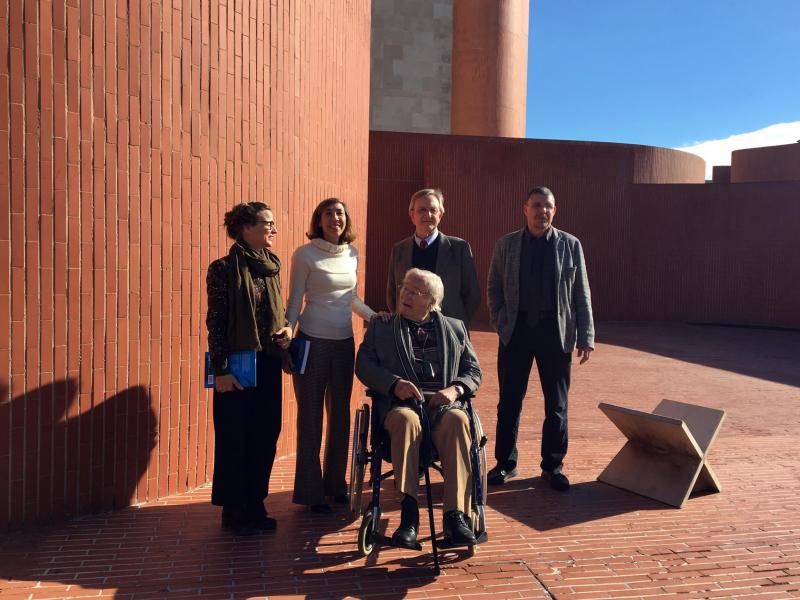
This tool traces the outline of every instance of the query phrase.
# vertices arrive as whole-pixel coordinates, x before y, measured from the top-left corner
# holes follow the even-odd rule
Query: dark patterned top
[[[414,369],[422,392],[438,392],[442,386],[442,366],[439,360],[438,346],[435,323],[433,319],[423,323],[418,323],[404,318],[410,333],[414,358]]]
[[[211,359],[216,375],[228,374],[227,361],[230,351],[228,339],[228,274],[229,264],[226,256],[211,263],[208,268],[207,279],[208,306],[206,321],[208,332],[208,346]],[[274,356],[280,355],[280,350],[272,341],[269,326],[271,322],[270,305],[267,296],[267,289],[265,277],[253,276],[256,309],[255,314],[259,337],[263,351]],[[284,320],[284,326],[288,326],[288,321]]]

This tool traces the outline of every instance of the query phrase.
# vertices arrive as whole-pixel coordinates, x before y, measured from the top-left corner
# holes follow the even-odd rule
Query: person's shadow
[[[288,594],[330,598],[363,597],[379,591],[388,598],[398,598],[434,580],[429,542],[422,554],[386,548],[365,559],[355,547],[360,519],[354,520],[346,507],[337,506],[333,516],[319,516],[291,504],[291,491],[270,494],[267,504],[271,514],[279,519],[278,531],[240,539],[221,529],[219,508],[210,505],[208,487],[190,495],[94,515],[90,514],[127,506],[143,484],[156,439],[156,421],[146,389],[140,386],[127,389],[94,406],[84,406],[77,382],[67,378],[26,393],[0,406],[0,423],[14,424],[13,435],[22,437],[22,449],[37,449],[38,460],[14,459],[8,478],[12,529],[24,525],[23,531],[0,537],[0,596],[45,586],[69,595],[67,586],[116,591],[116,597],[172,597],[196,594],[202,597],[250,598],[254,595]],[[51,525],[41,523],[77,516],[71,520]],[[396,502],[387,501],[386,510],[394,511]],[[16,448],[14,436],[8,446]]]
[[[421,553],[386,548],[364,559],[355,547],[359,520],[354,520],[346,507],[337,506],[333,515],[317,515],[291,504],[291,490],[269,494],[267,504],[271,515],[278,519],[278,530],[249,537],[236,537],[221,528],[219,508],[210,505],[208,488],[176,502],[172,500],[79,519],[56,527],[9,536],[0,543],[0,595],[41,587],[66,593],[68,585],[84,589],[115,590],[114,598],[164,598],[193,596],[207,598],[244,598],[284,595],[312,598],[363,598],[377,594],[390,599],[407,597],[409,591],[434,582],[429,542]],[[399,518],[393,511],[391,519]]]
[[[542,532],[603,519],[618,515],[647,510],[663,510],[666,506],[658,502],[597,481],[573,483],[567,493],[551,490],[549,483],[539,477],[524,479],[515,479],[501,486],[489,487],[487,504],[496,511],[519,522],[523,525]]]
[[[9,424],[10,437],[4,441],[9,457],[0,468],[0,479],[8,481],[8,492],[0,503],[4,529],[12,530],[25,526],[61,521],[66,518],[129,506],[132,500],[146,497],[145,490],[140,487],[156,443],[157,422],[146,387],[132,386],[93,406],[88,394],[80,394],[77,380],[70,378],[56,381],[19,395],[0,405],[0,424]],[[9,387],[0,385],[0,397],[6,397]]]

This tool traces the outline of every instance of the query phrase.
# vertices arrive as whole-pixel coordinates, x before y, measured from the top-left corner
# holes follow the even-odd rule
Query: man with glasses
[[[401,287],[396,315],[386,322],[376,319],[371,321],[357,355],[355,371],[358,378],[375,393],[373,404],[379,426],[385,428],[391,439],[391,455],[396,489],[402,494],[400,525],[391,537],[395,546],[415,548],[419,523],[417,495],[419,481],[419,461],[422,425],[414,407],[415,403],[424,401],[433,443],[441,459],[444,479],[443,507],[445,540],[452,545],[475,545],[476,539],[468,520],[471,508],[470,427],[469,418],[459,398],[474,394],[481,382],[481,369],[462,321],[443,316],[440,311],[444,290],[441,278],[432,272],[412,268],[406,274]]]
[[[500,485],[517,475],[517,440],[522,402],[526,393],[534,357],[544,397],[545,417],[542,429],[541,452],[542,477],[557,491],[567,491],[570,482],[562,471],[568,443],[567,424],[567,399],[570,382],[571,354],[577,346],[580,364],[585,364],[594,348],[594,331],[589,284],[581,244],[577,238],[552,226],[556,210],[554,195],[547,187],[536,187],[528,195],[522,208],[527,226],[501,238],[496,244],[488,275],[487,294],[490,322],[499,335],[498,366],[499,396],[495,451],[497,464],[488,474],[489,485]]]
[[[442,309],[444,315],[462,320],[468,326],[480,304],[480,287],[470,245],[461,238],[445,235],[437,229],[444,214],[444,200],[441,190],[423,189],[412,195],[409,206],[409,216],[415,228],[413,235],[397,243],[393,248],[390,260],[387,284],[387,306],[391,312],[397,311],[398,290],[407,271],[413,267],[436,273],[443,281],[445,293]]]

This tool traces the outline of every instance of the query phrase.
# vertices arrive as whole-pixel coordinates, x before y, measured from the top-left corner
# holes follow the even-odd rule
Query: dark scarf
[[[266,281],[267,295],[270,311],[269,331],[274,332],[284,325],[284,308],[281,294],[279,274],[281,260],[267,249],[256,251],[242,241],[238,241],[231,246],[229,254],[228,287],[229,312],[228,317],[228,339],[231,351],[255,350],[259,351],[263,349],[258,333],[258,326],[256,320],[255,291],[252,276],[264,277]],[[272,340],[266,340],[265,345],[269,344]]]

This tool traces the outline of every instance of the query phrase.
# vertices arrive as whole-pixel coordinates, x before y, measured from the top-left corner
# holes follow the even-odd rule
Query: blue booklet
[[[256,359],[257,354],[256,351],[241,351],[232,353],[228,359],[229,371],[243,387],[255,387],[257,382]],[[214,370],[211,361],[210,354],[206,352],[205,357],[204,388],[213,388],[215,380]]]
[[[298,374],[304,374],[307,364],[310,347],[310,340],[300,338],[296,338],[291,341],[288,349],[292,362],[293,368],[292,372]]]

